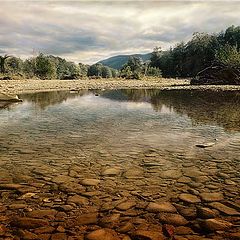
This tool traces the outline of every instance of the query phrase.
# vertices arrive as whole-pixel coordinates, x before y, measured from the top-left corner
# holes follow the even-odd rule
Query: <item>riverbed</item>
[[[240,230],[239,226],[240,214],[239,184],[240,138],[240,91],[224,91],[178,90],[166,91],[157,89],[81,90],[74,89],[74,91],[57,91],[20,94],[21,103],[11,103],[0,106],[0,192],[1,196],[0,211],[0,235],[4,239],[48,239],[129,240],[148,239],[153,240],[170,239],[174,235],[176,240],[217,239],[238,239]]]

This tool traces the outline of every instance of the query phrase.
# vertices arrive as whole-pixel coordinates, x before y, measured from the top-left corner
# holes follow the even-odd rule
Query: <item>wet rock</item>
[[[163,172],[159,175],[163,178],[177,179],[180,178],[182,176],[182,172],[179,170],[168,170]]]
[[[77,225],[81,226],[80,225],[96,224],[98,223],[98,213],[86,213],[88,214],[83,214],[77,217],[76,220]]]
[[[193,234],[194,233],[192,229],[188,227],[182,226],[177,227],[175,229],[175,233],[178,235],[184,235]]]
[[[224,183],[225,181],[225,184],[230,185],[236,185],[236,182],[233,182],[233,181],[229,179],[225,179]]]
[[[162,230],[164,234],[164,235],[170,238],[173,238],[175,231],[175,227],[171,225],[167,224],[165,224],[162,226]]]
[[[49,222],[45,220],[41,219],[32,218],[26,217],[22,217],[20,218],[16,218],[12,221],[11,225],[15,226],[16,227],[29,229],[42,227],[50,225],[49,224]]]
[[[46,226],[48,227],[42,227],[34,229],[34,233],[39,234],[51,233],[55,231],[55,228],[51,226]]]
[[[116,213],[118,214],[113,214],[109,216],[105,216],[99,221],[99,225],[102,227],[107,228],[113,228],[117,226],[119,224],[120,214]]]
[[[206,207],[198,207],[197,211],[198,217],[205,219],[214,218],[218,215],[218,212],[210,209]]]
[[[240,216],[240,212],[238,212],[238,211],[223,204],[218,202],[215,202],[211,203],[208,205],[214,208],[227,215],[234,216]]]
[[[62,205],[58,206],[55,208],[61,211],[68,212],[73,210],[75,208],[73,206],[69,205]]]
[[[116,208],[117,209],[123,211],[125,211],[135,206],[136,204],[136,202],[132,201],[126,201],[124,202],[123,202],[117,205]]]
[[[178,214],[166,213],[160,213],[159,215],[158,213],[158,218],[161,223],[165,223],[170,224],[176,226],[186,225],[188,222],[184,217]]]
[[[185,202],[190,203],[198,203],[202,201],[196,196],[191,194],[186,194],[184,193],[179,195],[179,199]]]
[[[50,180],[54,183],[60,184],[61,183],[72,182],[76,181],[76,179],[68,176],[66,175],[60,175],[58,176],[57,176],[51,179],[53,180]]]
[[[147,206],[146,210],[150,212],[166,212],[173,213],[177,212],[176,208],[169,202],[156,203],[152,202]]]
[[[9,205],[9,209],[15,210],[14,209],[16,210],[17,209],[24,209],[28,207],[26,204],[20,203],[17,203]]]
[[[144,230],[138,230],[136,231],[131,234],[131,238],[135,240],[164,240],[165,238],[161,232],[157,232]]]
[[[17,184],[0,184],[0,190],[20,190],[18,189],[25,187],[23,185]]]
[[[121,171],[120,168],[107,168],[109,169],[105,169],[101,174],[101,175],[106,176],[114,176],[119,175]]]
[[[66,182],[68,183],[63,183],[59,186],[59,190],[63,192],[70,193],[76,193],[80,194],[85,191],[85,187],[84,187],[81,185],[77,183],[73,182]]]
[[[219,192],[210,193],[210,192],[208,193],[200,193],[200,196],[203,201],[207,202],[211,202],[220,201],[224,199],[223,194]]]
[[[75,196],[69,196],[67,200],[68,205],[69,204],[74,203],[78,205],[87,205],[88,203],[88,199],[84,197],[77,195],[73,195]]]
[[[102,228],[104,229],[99,229],[92,232],[86,235],[85,240],[120,240],[120,239],[115,231],[107,228]]]
[[[214,142],[208,142],[210,143],[197,144],[194,146],[201,148],[206,148],[214,146],[216,143]]]
[[[81,181],[81,184],[85,186],[97,186],[100,182],[100,180],[96,179],[85,179]]]
[[[133,169],[128,169],[124,174],[125,178],[130,179],[138,179],[143,178],[144,172],[142,168],[131,168]]]
[[[195,219],[197,216],[197,211],[195,207],[194,206],[190,207],[186,207],[179,205],[176,206],[176,207],[180,214],[186,218],[189,219]]]
[[[39,240],[50,240],[51,236],[51,234],[39,234],[38,237]]]
[[[4,225],[0,224],[0,236],[4,236],[7,232],[7,229]]]
[[[27,199],[31,198],[37,194],[38,193],[31,193],[29,192],[22,195],[22,196],[17,199],[21,200]]]
[[[205,175],[205,174],[198,169],[196,168],[185,168],[184,171],[184,175],[191,178],[194,178]]]
[[[122,233],[126,233],[130,231],[134,228],[134,226],[131,222],[127,222],[127,223],[121,225],[117,230],[118,232]]]
[[[26,230],[23,230],[19,229],[17,233],[17,234],[21,239],[26,240],[32,240],[36,239],[37,240],[39,239],[37,235]]]
[[[43,217],[53,218],[57,213],[57,211],[53,209],[46,209],[42,210],[40,209],[38,210],[34,210],[28,213],[27,214],[28,217],[37,218],[45,218]]]
[[[51,240],[67,240],[68,237],[67,236],[65,233],[56,233],[51,236]]]
[[[59,225],[56,230],[58,232],[64,233],[65,232],[65,228],[63,226]]]
[[[232,223],[219,219],[208,219],[206,220],[205,220],[201,222],[200,223],[200,224],[204,230],[210,231],[211,232],[225,230],[230,228],[234,225]]]

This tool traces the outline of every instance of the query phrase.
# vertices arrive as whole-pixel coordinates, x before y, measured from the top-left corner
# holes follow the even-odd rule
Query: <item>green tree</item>
[[[53,60],[44,55],[45,54],[40,53],[36,58],[36,64],[35,62],[36,70],[36,74],[39,78],[44,79],[51,79],[56,78],[57,74],[57,69],[55,64]]]
[[[236,46],[232,46],[227,44],[227,45],[224,46],[220,48],[216,54],[216,58],[217,62],[230,66],[239,66],[240,68],[240,52],[238,51]]]
[[[106,66],[102,66],[102,77],[105,78],[112,78],[112,72],[110,68]]]
[[[7,55],[1,56],[0,57],[0,73],[5,73],[6,72],[5,67],[6,61],[10,56],[6,54]]]
[[[34,58],[28,58],[30,59],[26,59],[23,63],[23,69],[24,75],[28,78],[33,78],[35,77],[36,67],[36,59]]]
[[[99,63],[95,64],[94,64],[90,66],[88,70],[88,74],[86,75],[91,76],[101,77],[102,75],[102,69],[103,65]]]
[[[19,58],[15,57],[11,57],[6,60],[6,71],[13,74],[17,74],[17,73],[21,74],[23,71],[23,61]]]

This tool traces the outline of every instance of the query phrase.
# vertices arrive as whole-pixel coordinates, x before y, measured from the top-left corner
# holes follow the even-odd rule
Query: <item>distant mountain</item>
[[[114,56],[100,61],[97,63],[100,63],[106,66],[108,66],[115,69],[121,69],[122,66],[127,62],[129,57],[132,56],[141,57],[144,62],[151,59],[151,53],[147,53],[149,54],[141,54],[125,55],[120,55]]]

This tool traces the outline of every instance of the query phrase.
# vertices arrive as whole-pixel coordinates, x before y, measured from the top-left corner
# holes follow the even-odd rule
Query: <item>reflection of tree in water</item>
[[[68,91],[58,91],[46,92],[42,92],[30,94],[26,94],[19,96],[24,100],[28,100],[26,101],[32,102],[41,109],[44,109],[49,106],[62,103],[63,102],[70,98],[75,98],[75,97],[84,95],[88,93],[88,91],[87,90],[83,90],[81,91],[72,93]]]
[[[181,90],[183,91],[175,90],[170,91],[150,90],[123,90],[124,94],[128,94],[129,100],[138,101],[147,101],[152,103],[153,109],[157,111],[161,111],[162,107],[165,106],[171,109],[180,114],[185,114],[192,119],[193,122],[197,124],[200,123],[213,124],[217,124],[229,130],[240,130],[240,92],[234,91],[221,91],[217,92],[211,91],[195,91]]]
[[[0,101],[0,109],[10,109],[11,105],[15,105],[16,103],[4,101]]]

